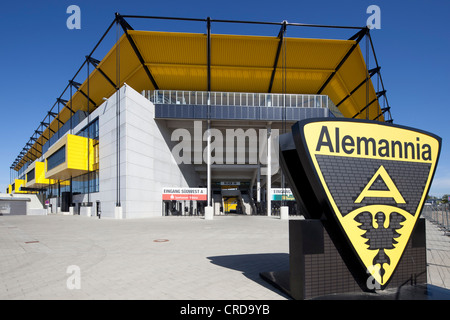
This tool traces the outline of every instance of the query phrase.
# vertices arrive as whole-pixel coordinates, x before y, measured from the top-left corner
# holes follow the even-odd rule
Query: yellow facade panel
[[[88,170],[88,162],[89,164],[89,170],[92,171],[93,169],[93,164],[95,159],[94,154],[94,140],[79,136],[73,135],[67,135],[66,154],[67,167],[70,169]]]
[[[27,193],[26,191],[22,191],[19,189],[23,186],[24,188],[25,186],[26,181],[23,179],[15,179],[14,188],[13,193]]]
[[[46,166],[46,162],[43,162],[35,161],[28,167],[25,173],[26,177],[26,187],[29,188],[38,188],[40,187],[47,186],[50,184],[55,184],[53,183],[57,182],[51,179],[47,179],[45,178]],[[34,169],[34,179],[30,180],[28,180],[28,173]]]
[[[66,180],[71,177],[80,175],[84,173],[88,172],[88,160],[89,162],[89,169],[90,171],[94,170],[94,163],[99,159],[95,156],[94,145],[94,140],[79,136],[67,134],[53,145],[45,154],[46,164],[48,167],[48,158],[62,147],[65,147],[65,155],[64,162],[51,169],[46,171],[45,177],[48,179],[61,180]]]

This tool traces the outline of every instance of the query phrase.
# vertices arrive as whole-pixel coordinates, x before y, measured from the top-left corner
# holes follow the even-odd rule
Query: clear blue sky
[[[373,3],[381,8],[381,29],[371,31],[390,105],[394,123],[414,127],[434,133],[443,138],[443,146],[440,160],[430,194],[440,196],[450,192],[450,119],[449,115],[450,73],[450,35],[448,28],[450,1],[439,0],[379,1],[372,0],[320,1],[269,1],[265,0],[251,1],[240,0],[216,1],[183,0],[145,1],[128,0],[124,1],[45,0],[41,1],[10,1],[2,3],[0,25],[2,44],[0,51],[0,100],[1,116],[0,191],[4,192],[10,180],[10,166],[53,104],[114,18],[114,13],[185,17],[269,21],[279,22],[283,21],[319,24],[364,26],[369,15],[365,10]],[[156,19],[143,22],[128,20],[137,29],[144,28],[151,30],[205,32],[203,24],[189,24],[188,30],[175,23],[167,24]],[[81,30],[70,30],[66,28],[67,7],[74,4],[81,8]],[[238,25],[227,32],[234,33],[276,35],[279,29],[264,27],[259,30],[245,25]],[[100,60],[115,40],[115,31],[93,57]],[[314,37],[317,33],[303,28],[295,31],[288,29],[287,36]],[[222,27],[213,25],[213,32],[222,33],[226,32]],[[347,39],[353,32],[345,32],[336,36]],[[316,36],[335,36],[328,32]],[[78,80],[84,81],[86,74]]]

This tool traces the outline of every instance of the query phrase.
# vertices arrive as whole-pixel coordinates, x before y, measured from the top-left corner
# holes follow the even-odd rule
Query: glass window
[[[60,191],[62,195],[62,192],[70,192],[70,180],[61,180],[60,183]]]
[[[30,181],[35,179],[35,169],[31,169],[27,174],[26,177],[27,175],[27,181]]]
[[[98,170],[97,170],[72,178],[72,192],[75,194],[79,194],[99,192],[99,174]]]
[[[98,118],[96,118],[96,119],[92,121],[85,127],[77,133],[77,135],[90,138],[93,139],[98,139],[99,135],[99,127]]]
[[[48,156],[47,163],[47,169],[48,171],[65,162],[65,145],[59,149],[49,157]]]
[[[47,189],[44,193],[45,194],[47,199],[49,198],[53,198],[57,196],[58,192],[58,187],[57,183],[55,184],[49,185]]]
[[[85,187],[85,174],[72,178],[72,192],[75,194],[87,193],[87,187],[86,189]],[[85,192],[85,188],[86,190]]]

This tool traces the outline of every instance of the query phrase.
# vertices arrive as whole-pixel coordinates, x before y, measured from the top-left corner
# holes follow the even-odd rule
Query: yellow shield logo
[[[432,134],[410,128],[371,121],[340,119],[326,120],[302,121],[293,126],[293,133],[296,147],[308,177],[319,202],[326,205],[329,211],[334,217],[364,267],[382,287],[386,286],[401,258],[421,211],[433,177],[440,151],[441,139]]]

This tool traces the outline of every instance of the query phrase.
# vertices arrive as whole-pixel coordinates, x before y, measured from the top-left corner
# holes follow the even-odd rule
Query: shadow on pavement
[[[261,285],[264,287],[273,291],[288,299],[292,299],[288,295],[269,284],[260,277],[260,273],[269,271],[280,270],[289,270],[289,254],[285,253],[261,253],[259,254],[249,254],[235,255],[217,256],[207,257],[211,263],[223,267],[239,271],[241,271],[243,275]]]

